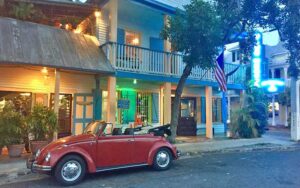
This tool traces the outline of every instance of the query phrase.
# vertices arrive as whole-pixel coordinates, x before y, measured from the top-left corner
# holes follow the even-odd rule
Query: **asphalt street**
[[[226,187],[261,188],[294,187],[300,188],[300,182],[299,174],[300,164],[300,150],[294,151],[259,152],[239,153],[213,154],[207,154],[192,158],[175,161],[171,170],[160,172],[155,171],[150,168],[139,168],[88,175],[82,183],[73,187],[82,188],[99,188],[103,187],[112,188],[150,188],[161,187],[168,188],[184,187],[211,188]],[[60,187],[53,178],[47,176],[41,179],[27,182],[17,183],[4,185],[0,188],[6,188],[11,187],[15,188],[36,187]]]

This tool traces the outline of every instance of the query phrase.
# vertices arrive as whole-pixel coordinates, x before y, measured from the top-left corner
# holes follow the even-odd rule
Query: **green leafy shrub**
[[[23,135],[24,131],[26,128],[26,124],[24,124],[23,119],[20,113],[16,112],[14,105],[10,102],[7,102],[4,107],[2,111],[0,113],[0,145],[7,145],[5,146],[16,144],[20,144],[24,142],[23,139]]]
[[[30,21],[34,22],[41,23],[46,19],[46,17],[40,9],[34,6],[34,4],[26,2],[19,2],[15,4],[12,4],[11,10],[9,12],[9,16],[20,20],[26,21]]]
[[[234,133],[243,138],[252,138],[259,137],[263,134],[268,123],[267,121],[268,117],[267,104],[267,97],[264,93],[262,89],[255,87],[247,87],[246,92],[244,100],[244,106],[240,109],[234,112],[231,119],[230,130]]]
[[[33,107],[33,111],[32,112],[28,118],[27,122],[29,127],[29,132],[34,135],[34,140],[39,141],[43,141],[49,139],[51,139],[54,133],[57,129],[57,116],[55,112],[49,108],[44,106],[40,104],[38,104]]]

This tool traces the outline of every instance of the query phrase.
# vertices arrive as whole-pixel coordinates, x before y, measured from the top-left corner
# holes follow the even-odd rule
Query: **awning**
[[[27,22],[9,18],[0,18],[0,64],[13,64],[30,65],[51,67],[69,70],[74,70],[95,73],[114,74],[114,69],[106,57],[102,49],[99,48],[97,39],[93,36],[78,34],[65,30],[55,28],[50,26]]]

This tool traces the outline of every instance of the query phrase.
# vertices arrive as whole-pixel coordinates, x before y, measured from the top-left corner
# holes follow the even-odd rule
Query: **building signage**
[[[256,42],[256,46],[255,44],[254,49],[252,55],[252,64],[251,62],[252,68],[252,79],[254,82],[254,86],[259,87],[260,87],[261,78],[262,74],[262,34],[260,33],[256,33],[255,36]]]
[[[129,109],[130,101],[127,99],[119,99],[117,103],[117,107],[120,109]]]
[[[267,79],[269,80],[265,80],[260,83],[262,84],[260,84],[263,89],[268,93],[280,93],[284,92],[285,87],[285,83],[284,80],[280,79]]]

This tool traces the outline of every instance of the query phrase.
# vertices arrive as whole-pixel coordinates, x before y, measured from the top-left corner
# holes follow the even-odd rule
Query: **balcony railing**
[[[177,53],[173,53],[158,51],[140,47],[129,45],[120,44],[111,42],[101,45],[108,58],[113,65],[117,70],[145,74],[160,75],[174,77],[180,77],[184,69],[185,65],[183,61],[183,56]],[[189,79],[203,80],[208,81],[215,81],[214,74],[214,70],[212,69],[205,70],[200,67],[194,67],[190,76]],[[228,83],[242,84],[245,79],[246,69],[245,65],[241,65],[239,69],[231,76],[230,75],[228,79]],[[240,65],[234,64],[225,63],[225,72],[227,73],[235,69],[235,68]]]

